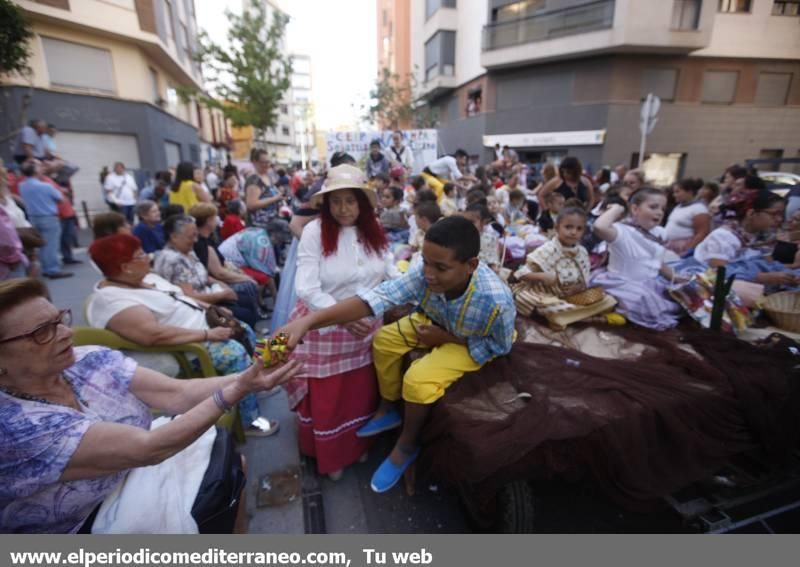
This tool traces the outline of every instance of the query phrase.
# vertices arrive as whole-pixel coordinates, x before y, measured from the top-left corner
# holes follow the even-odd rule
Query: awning
[[[483,146],[488,147],[493,147],[497,144],[514,148],[539,147],[562,146],[575,146],[604,145],[606,130],[577,131],[545,132],[515,134],[483,135]]]

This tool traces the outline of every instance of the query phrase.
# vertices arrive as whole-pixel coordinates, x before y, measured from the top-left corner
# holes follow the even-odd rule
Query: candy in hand
[[[285,362],[291,352],[288,346],[289,336],[284,333],[280,333],[272,338],[265,338],[256,340],[255,353],[262,362],[264,367],[267,368]]]

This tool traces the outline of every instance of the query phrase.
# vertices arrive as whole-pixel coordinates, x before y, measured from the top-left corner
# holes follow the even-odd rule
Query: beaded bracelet
[[[221,411],[226,412],[231,410],[233,406],[229,405],[225,400],[222,390],[218,389],[212,394],[212,398],[217,406]]]

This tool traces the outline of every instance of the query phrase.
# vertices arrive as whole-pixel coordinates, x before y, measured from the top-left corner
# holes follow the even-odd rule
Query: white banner
[[[326,133],[327,152],[328,160],[334,152],[341,151],[348,153],[361,164],[365,162],[369,149],[370,142],[375,139],[381,139],[382,148],[388,157],[392,157],[389,148],[392,142],[392,130],[385,131],[347,132],[330,132]],[[414,158],[412,172],[416,174],[422,171],[425,166],[437,158],[438,134],[435,129],[403,130],[404,144],[411,148]]]
[[[595,130],[591,131],[569,131],[495,135],[483,135],[483,146],[492,148],[496,144],[507,145],[513,148],[538,147],[598,145],[604,145],[606,130]]]

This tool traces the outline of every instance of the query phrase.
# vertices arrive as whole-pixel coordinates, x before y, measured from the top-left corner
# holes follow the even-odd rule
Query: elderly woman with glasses
[[[69,310],[60,311],[48,301],[46,288],[36,280],[25,278],[0,283],[0,424],[0,532],[76,533],[90,530],[95,510],[133,468],[158,465],[186,448],[212,427],[224,412],[247,395],[272,388],[295,376],[302,367],[296,361],[267,371],[258,363],[235,375],[193,380],[175,380],[137,365],[118,351],[97,347],[73,347]],[[152,408],[180,416],[159,428],[150,430]]]
[[[258,319],[257,291],[255,286],[241,287],[236,291],[227,284],[212,277],[195,252],[194,247],[198,237],[198,228],[193,217],[186,215],[174,215],[167,218],[163,227],[166,244],[164,248],[156,254],[154,265],[154,271],[171,283],[181,288],[187,296],[206,303],[223,305],[231,310],[237,319],[253,327]]]

